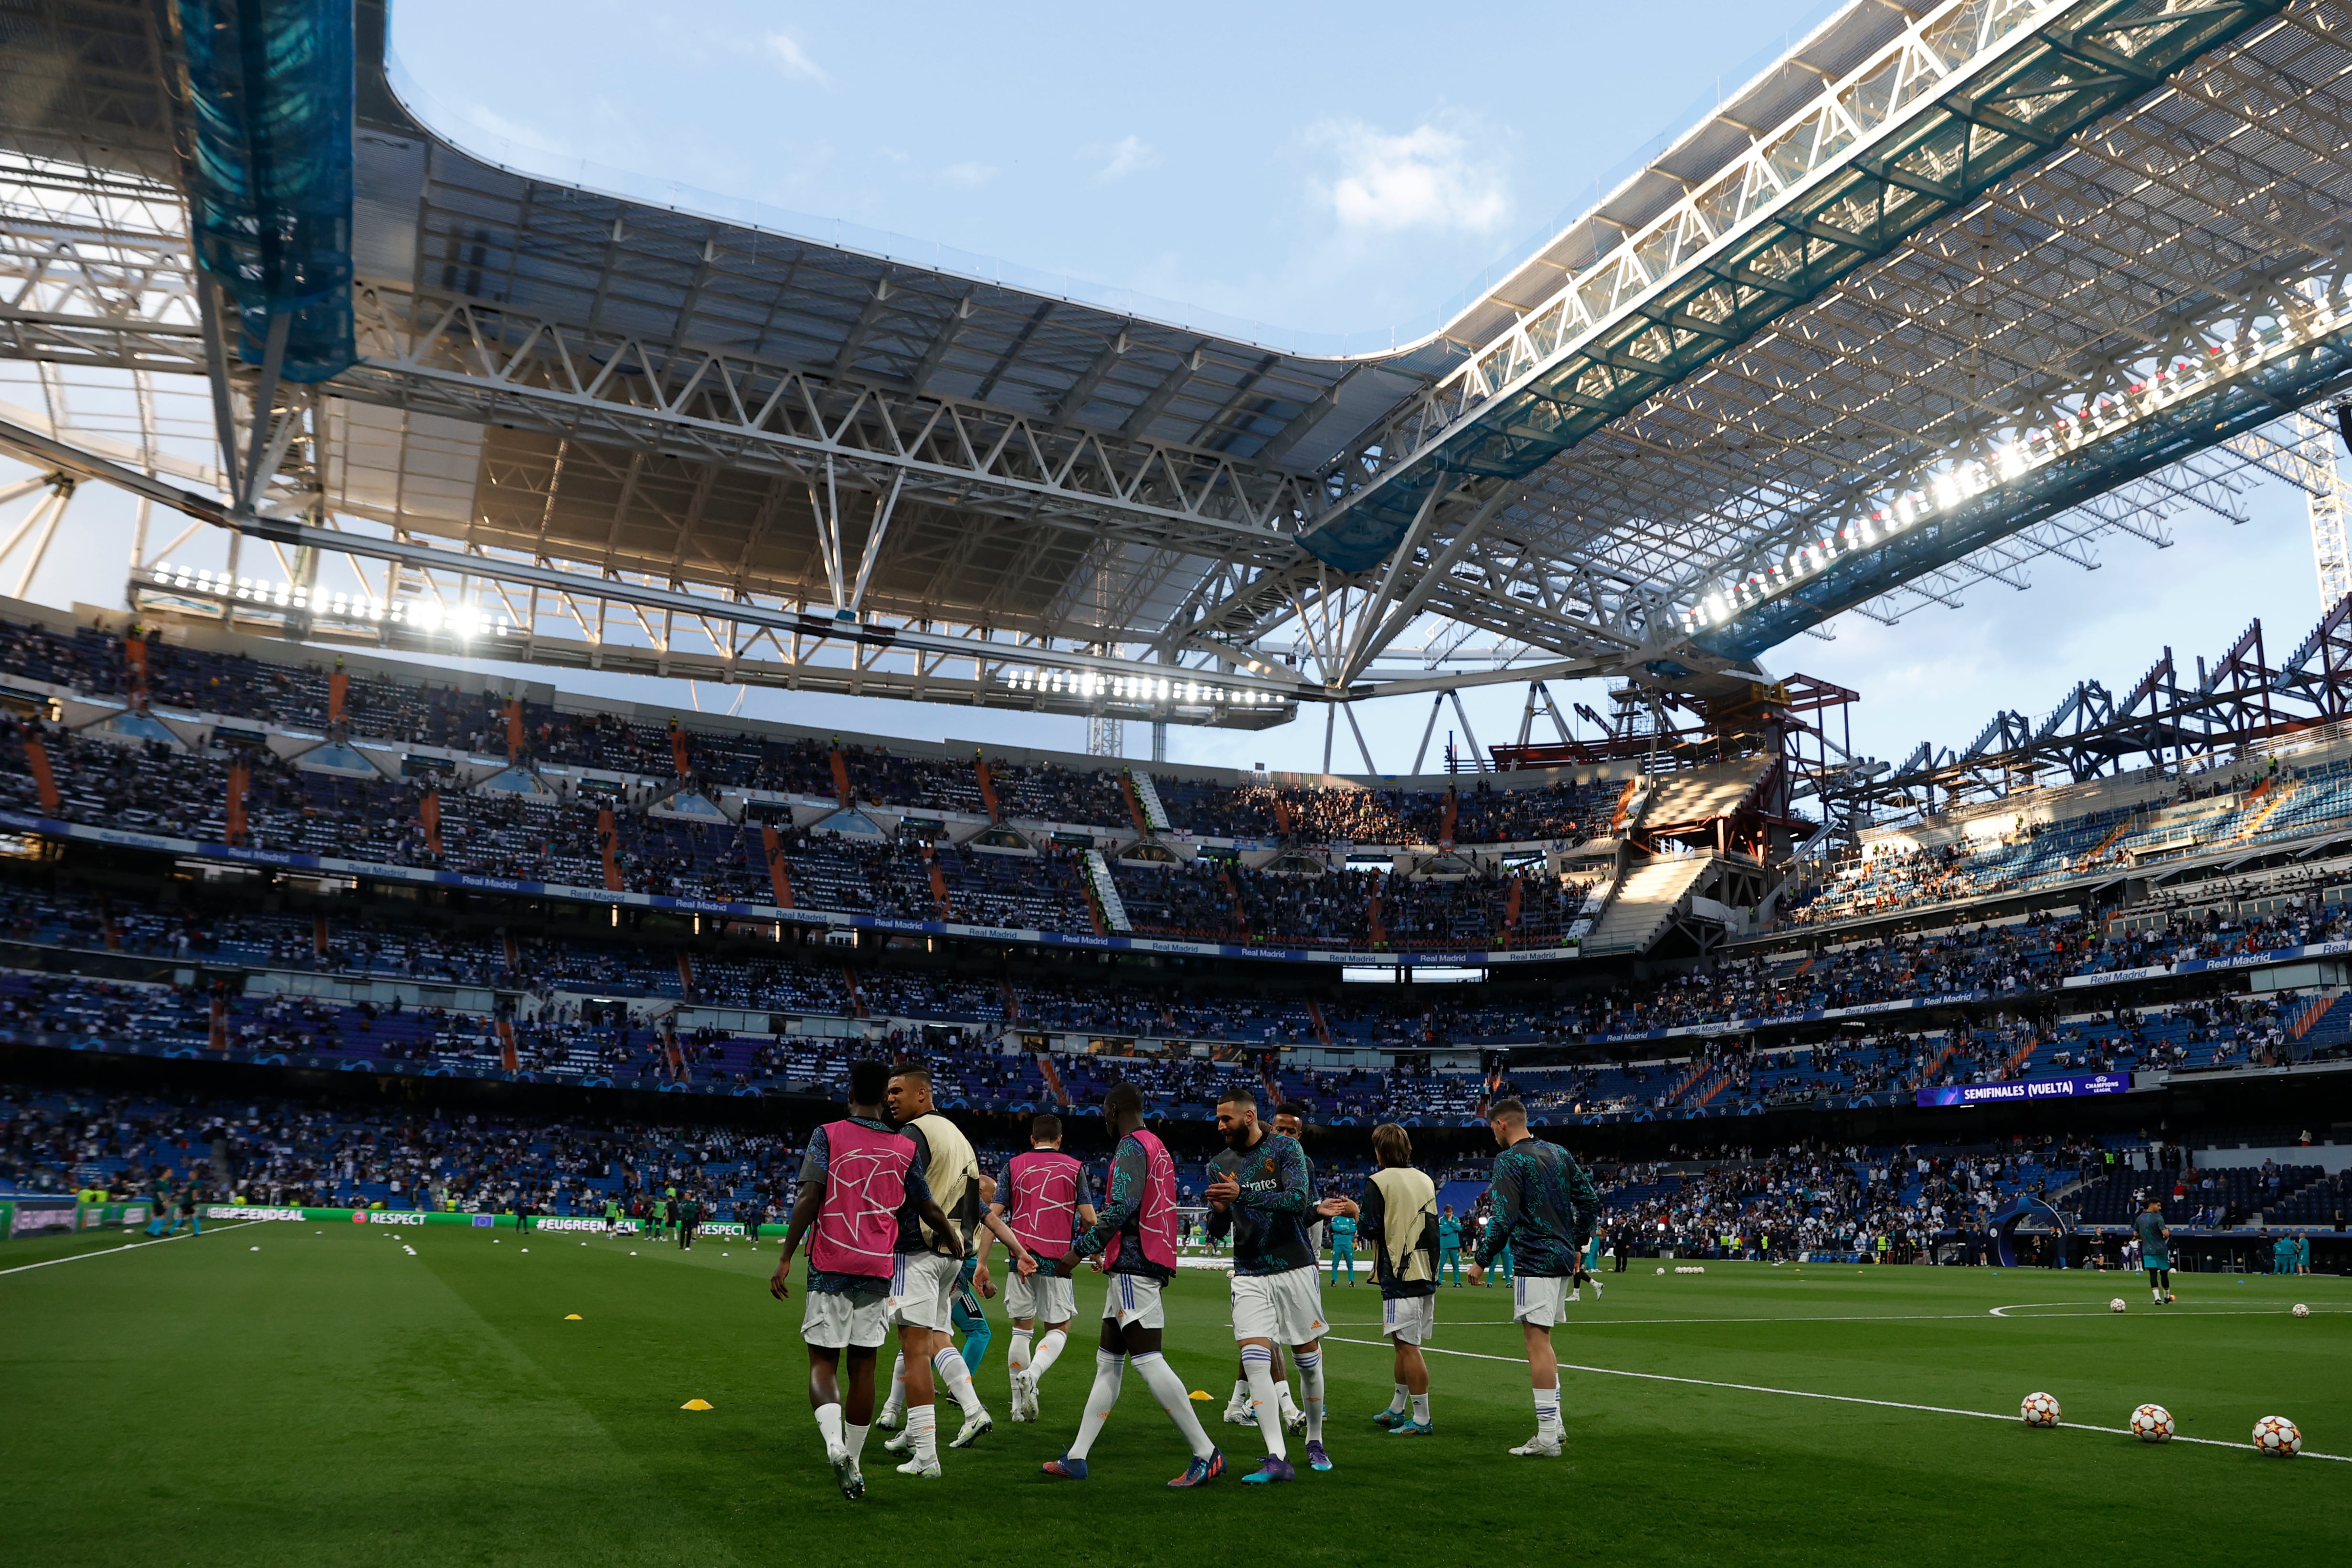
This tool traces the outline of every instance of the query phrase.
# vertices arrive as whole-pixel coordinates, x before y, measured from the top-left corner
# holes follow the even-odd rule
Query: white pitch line
[[[195,1233],[171,1235],[147,1241],[126,1243],[118,1247],[0,1269],[0,1275],[11,1274],[87,1259],[116,1255],[122,1251],[160,1245],[169,1241],[195,1239]],[[232,1228],[240,1228],[260,1222],[249,1220],[216,1225],[216,1233]]]
[[[1591,1329],[1620,1325],[1688,1325],[1941,1321],[1953,1322],[1980,1322],[1990,1315],[2002,1322],[2033,1322],[2070,1316],[2105,1318],[2113,1314],[2108,1307],[2084,1307],[2070,1313],[2044,1313],[2034,1319],[2011,1319],[2004,1315],[2007,1309],[1956,1314],[1897,1314],[1806,1315],[1769,1317],[1693,1317],[1637,1319],[1573,1316],[1564,1326]],[[2291,1315],[2287,1307],[2259,1309],[2226,1308],[2176,1312],[2167,1308],[2166,1316]],[[1517,1320],[1494,1320],[1479,1318],[1451,1318],[1444,1321],[1457,1326],[1507,1326]],[[1386,1326],[1381,1322],[1333,1323],[1328,1326],[1379,1329]],[[2315,1316],[2344,1312],[2342,1308],[2314,1307],[2310,1315]]]
[[[1597,1375],[1927,1413],[1942,1414],[2023,1424],[2015,1415],[1703,1379],[1572,1364],[1563,1360],[1558,1364],[1561,1370]],[[1525,1358],[1446,1349],[1423,1344],[1423,1354],[1435,1354],[1525,1365]],[[2175,1435],[2171,1441],[2234,1449],[2250,1448],[2252,1444]],[[2110,1428],[2084,1423],[2061,1422],[2063,1428],[2129,1436],[2128,1428]],[[2299,1457],[2351,1463],[2352,1456],[2328,1454],[2305,1449]],[[1326,1335],[1339,1343],[1384,1348],[1389,1342],[1355,1340]]]

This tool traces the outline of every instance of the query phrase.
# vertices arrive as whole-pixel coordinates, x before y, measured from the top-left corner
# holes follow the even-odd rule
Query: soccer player
[[[1279,1103],[1273,1120],[1273,1131],[1298,1143],[1307,1171],[1306,1183],[1311,1204],[1317,1190],[1311,1158],[1304,1153],[1304,1133],[1307,1107],[1297,1101]],[[1305,1427],[1305,1414],[1293,1396],[1281,1344],[1274,1345],[1270,1369],[1282,1420],[1286,1430],[1299,1433]],[[1228,1424],[1246,1426],[1255,1423],[1252,1390],[1245,1365],[1237,1363],[1235,1383],[1223,1418]],[[1324,1224],[1310,1206],[1306,1239],[1310,1259],[1318,1259],[1322,1250]]]
[[[1453,1205],[1446,1205],[1438,1224],[1439,1247],[1439,1275],[1442,1280],[1449,1268],[1452,1272],[1452,1283],[1456,1289],[1461,1287],[1461,1251],[1462,1228]]]
[[[1575,1270],[1571,1277],[1569,1296],[1570,1301],[1580,1301],[1580,1288],[1588,1283],[1593,1291],[1597,1301],[1602,1296],[1602,1285],[1598,1276],[1601,1270],[1601,1238],[1597,1226],[1592,1234],[1587,1238],[1580,1253]]]
[[[1318,1208],[1328,1218],[1331,1246],[1330,1283],[1338,1283],[1341,1264],[1345,1262],[1349,1284],[1353,1288],[1356,1283],[1355,1273],[1354,1245],[1358,1233],[1357,1221],[1344,1212],[1332,1209],[1328,1203]]]
[[[1394,1348],[1392,1401],[1374,1420],[1396,1437],[1432,1436],[1427,1365],[1420,1346],[1433,1335],[1437,1263],[1441,1240],[1433,1180],[1412,1166],[1409,1135],[1400,1124],[1384,1124],[1372,1129],[1371,1143],[1380,1168],[1370,1177],[1360,1200],[1328,1199],[1320,1207],[1337,1227],[1346,1219],[1354,1219],[1358,1233],[1372,1245],[1372,1269],[1383,1300],[1383,1331]]]
[[[1014,1155],[1006,1167],[1005,1191],[992,1208],[1039,1260],[1039,1272],[1025,1279],[1016,1274],[1005,1286],[1005,1305],[1013,1323],[1008,1358],[1013,1422],[1032,1422],[1038,1416],[1037,1383],[1062,1354],[1075,1311],[1075,1286],[1055,1265],[1068,1249],[1077,1227],[1093,1228],[1097,1218],[1085,1165],[1062,1151],[1063,1128],[1059,1117],[1046,1113],[1033,1118],[1029,1150]],[[978,1260],[984,1267],[992,1237],[984,1233],[980,1239]],[[1045,1326],[1042,1340],[1032,1340],[1040,1322]]]
[[[152,1237],[160,1237],[165,1234],[171,1224],[174,1196],[173,1170],[166,1166],[151,1186],[151,1220],[145,1233]]]
[[[1106,1094],[1102,1117],[1118,1137],[1106,1207],[1063,1251],[1054,1270],[1065,1280],[1085,1258],[1097,1258],[1109,1281],[1097,1348],[1097,1372],[1076,1437],[1062,1456],[1043,1465],[1044,1473],[1063,1479],[1086,1479],[1088,1454],[1118,1396],[1125,1366],[1131,1362],[1192,1449],[1187,1469],[1168,1483],[1171,1488],[1195,1488],[1224,1473],[1225,1460],[1194,1414],[1186,1385],[1161,1356],[1164,1319],[1162,1293],[1178,1271],[1175,1164],[1161,1141],[1144,1125],[1142,1092],[1132,1083],[1121,1082]]]
[[[615,1197],[608,1196],[604,1205],[604,1232],[607,1239],[618,1234],[622,1214],[621,1205]]]
[[[942,1235],[952,1229],[928,1188],[913,1141],[893,1131],[882,1116],[889,1072],[881,1061],[861,1060],[851,1064],[846,1117],[814,1131],[803,1156],[798,1191],[770,1289],[775,1300],[788,1299],[791,1266],[803,1236],[812,1232],[802,1334],[810,1357],[810,1399],[838,1486],[853,1500],[865,1493],[860,1460],[872,1417],[876,1356],[887,1334],[887,1304],[898,1260],[896,1248],[904,1226],[928,1222]],[[849,1375],[845,1398],[840,1374],[845,1354]]]
[[[1322,1441],[1325,1405],[1320,1336],[1323,1326],[1318,1260],[1310,1238],[1311,1174],[1297,1139],[1259,1125],[1255,1094],[1235,1084],[1225,1091],[1216,1108],[1218,1129],[1227,1146],[1212,1159],[1207,1197],[1212,1233],[1234,1235],[1233,1313],[1256,1419],[1268,1451],[1244,1483],[1267,1484],[1293,1479],[1274,1385],[1273,1354],[1276,1344],[1291,1346],[1300,1375],[1308,1464],[1320,1472],[1334,1468]]]
[[[1551,1326],[1564,1321],[1568,1280],[1598,1217],[1599,1202],[1588,1176],[1566,1149],[1535,1137],[1528,1127],[1524,1104],[1514,1097],[1494,1102],[1487,1113],[1490,1131],[1502,1150],[1492,1166],[1492,1217],[1470,1270],[1473,1283],[1482,1283],[1484,1270],[1507,1249],[1517,1249],[1519,1269],[1514,1279],[1514,1317],[1520,1324],[1528,1361],[1538,1427],[1534,1438],[1508,1451],[1517,1457],[1559,1457],[1562,1442],[1557,1354],[1551,1339]]]
[[[968,1139],[934,1107],[929,1071],[919,1065],[901,1064],[891,1071],[885,1098],[892,1122],[912,1143],[927,1185],[949,1220],[944,1229],[924,1223],[901,1227],[888,1312],[899,1340],[898,1365],[894,1372],[892,1404],[904,1403],[905,1428],[885,1445],[887,1451],[911,1455],[899,1471],[933,1479],[941,1475],[936,1429],[934,1370],[963,1414],[962,1425],[950,1447],[966,1448],[994,1426],[951,1335],[953,1295],[967,1238],[983,1224],[1009,1247],[1020,1272],[1034,1272],[1037,1264],[1025,1247],[993,1214],[983,1211],[989,1190]]]
[[[950,1313],[954,1332],[964,1336],[960,1351],[968,1370],[976,1375],[992,1342],[992,1329],[985,1314],[984,1299],[994,1295],[994,1286],[979,1275],[980,1258],[969,1254],[962,1262],[951,1300]],[[982,1236],[986,1239],[989,1234],[983,1229]]]
[[[675,1207],[677,1222],[677,1244],[681,1251],[691,1249],[699,1223],[701,1208],[700,1201],[689,1192],[677,1202]]]
[[[2152,1196],[2147,1198],[2144,1210],[2135,1220],[2135,1228],[2139,1246],[2142,1265],[2147,1272],[2154,1304],[2168,1304],[2176,1300],[2169,1289],[2169,1229],[2162,1216],[2160,1197]]]

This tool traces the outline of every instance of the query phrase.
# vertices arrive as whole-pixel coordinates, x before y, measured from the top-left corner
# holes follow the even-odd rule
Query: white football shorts
[[[1547,1327],[1565,1322],[1570,1281],[1565,1277],[1519,1275],[1514,1276],[1514,1321],[1537,1323]]]
[[[1159,1281],[1131,1274],[1113,1273],[1106,1276],[1108,1283],[1103,1318],[1116,1319],[1121,1327],[1139,1325],[1150,1329],[1165,1328],[1161,1284]]]
[[[1406,1343],[1420,1345],[1433,1339],[1435,1323],[1435,1295],[1384,1299],[1382,1312],[1382,1330],[1384,1336]]]
[[[894,1325],[910,1325],[950,1333],[952,1301],[961,1260],[927,1252],[896,1254],[890,1296],[887,1301],[888,1321]]]
[[[1233,1277],[1233,1319],[1235,1340],[1265,1339],[1279,1345],[1297,1345],[1319,1340],[1327,1327],[1320,1301],[1321,1272],[1312,1264],[1270,1275]]]
[[[1041,1267],[1034,1276],[1025,1279],[1008,1263],[1008,1276],[1003,1292],[1008,1315],[1014,1320],[1032,1318],[1044,1324],[1067,1322],[1075,1314],[1075,1281],[1055,1276],[1047,1267]]]
[[[831,1349],[880,1347],[887,1334],[887,1312],[886,1299],[875,1295],[861,1304],[848,1294],[805,1290],[802,1337],[807,1345]]]

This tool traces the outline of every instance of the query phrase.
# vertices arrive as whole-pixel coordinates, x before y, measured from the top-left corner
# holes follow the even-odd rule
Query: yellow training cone
[[[685,1410],[695,1411],[707,1411],[715,1408],[708,1402],[699,1398],[695,1398],[688,1402],[680,1407]]]
[[[565,1316],[565,1321],[583,1321],[581,1314],[575,1313],[570,1313]]]
[[[1192,1400],[1202,1402],[1212,1402],[1212,1396],[1207,1392],[1196,1389],[1191,1392],[1190,1396]]]

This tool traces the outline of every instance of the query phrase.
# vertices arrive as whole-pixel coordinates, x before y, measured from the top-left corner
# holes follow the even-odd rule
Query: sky
[[[1150,297],[1178,320],[1263,323],[1262,337],[1345,334],[1354,344],[1429,330],[1465,294],[1531,249],[1831,12],[1820,0],[1656,0],[1646,5],[1495,0],[1475,15],[1393,4],[869,7],[588,0],[394,0],[392,47],[415,108],[452,140],[501,161],[634,193],[675,182],[677,202],[761,203],[801,231],[835,219]],[[2127,687],[2168,643],[2189,669],[2262,616],[2277,648],[2297,642],[2320,612],[2301,494],[2275,485],[2247,493],[2245,525],[2200,514],[2173,518],[2169,549],[2119,535],[2102,542],[2099,570],[2046,559],[2030,570],[2030,592],[1990,584],[1888,629],[1853,614],[1763,656],[1772,673],[1805,672],[1857,690],[1855,748],[1897,761],[1922,740],[1960,746],[1999,708],[2043,714],[2081,677]],[[567,689],[647,701],[869,733],[1083,749],[1084,721],[562,674]],[[121,497],[85,486],[29,594],[54,605],[121,603],[131,512]],[[1297,724],[1254,735],[1171,727],[1171,760],[1307,770],[1323,764],[1325,715],[1311,707]],[[1425,696],[1356,705],[1377,772],[1406,770],[1430,713]],[[1514,738],[1526,688],[1505,685],[1465,697],[1481,744]],[[1363,770],[1344,721],[1331,756],[1339,771]],[[0,558],[0,591],[17,592],[22,553]],[[1126,754],[1148,756],[1148,732],[1130,724]],[[1554,694],[1604,706],[1598,684]],[[0,539],[31,505],[0,507]]]

